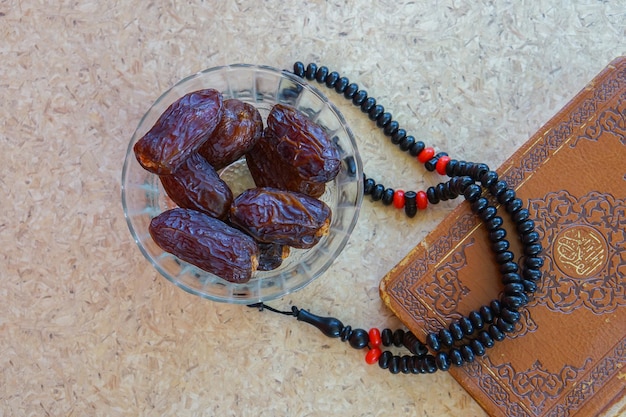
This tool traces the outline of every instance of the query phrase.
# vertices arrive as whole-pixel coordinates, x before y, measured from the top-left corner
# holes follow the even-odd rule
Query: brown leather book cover
[[[516,325],[516,330],[472,363],[449,369],[452,376],[493,416],[595,416],[603,412],[626,396],[626,57],[616,59],[598,75],[555,116],[501,166],[497,171],[526,203],[541,238],[545,263],[539,288],[522,312],[522,319]],[[500,275],[485,228],[464,201],[381,281],[380,292],[383,302],[419,337],[447,326],[452,320],[468,314],[497,297],[502,290]],[[521,245],[509,234],[512,251],[519,257]],[[508,231],[514,231],[505,211],[500,209]]]

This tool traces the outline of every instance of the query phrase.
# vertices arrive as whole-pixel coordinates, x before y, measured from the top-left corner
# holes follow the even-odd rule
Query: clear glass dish
[[[302,288],[325,272],[345,247],[357,220],[362,200],[363,180],[362,165],[353,134],[338,109],[317,89],[291,73],[266,66],[237,64],[207,69],[185,78],[161,95],[142,118],[129,144],[122,172],[122,205],[131,234],[143,254],[161,275],[181,288],[191,293],[213,301],[245,304],[275,299]],[[143,169],[134,157],[133,146],[153,125],[170,104],[187,93],[205,88],[213,88],[222,92],[224,98],[235,98],[256,105],[265,121],[272,106],[277,103],[290,105],[305,113],[325,130],[337,143],[343,159],[341,171],[334,181],[327,184],[326,191],[320,198],[332,208],[332,221],[329,233],[313,248],[306,250],[292,249],[290,255],[277,270],[257,272],[249,282],[242,284],[231,283],[185,262],[159,248],[150,237],[148,227],[151,219],[163,211],[176,206],[166,194],[157,176]],[[222,170],[219,175],[229,184],[235,196],[242,191],[254,186],[245,162],[242,158]]]

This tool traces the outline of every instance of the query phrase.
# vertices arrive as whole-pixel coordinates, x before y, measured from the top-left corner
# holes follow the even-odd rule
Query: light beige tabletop
[[[339,71],[369,91],[413,135],[457,158],[498,166],[615,57],[626,53],[626,10],[622,1],[337,1],[120,1],[31,1],[0,1],[0,234],[2,245],[0,260],[0,416],[402,416],[484,416],[483,410],[450,375],[395,375],[364,363],[363,353],[292,318],[235,305],[211,302],[184,292],[160,276],[139,251],[128,230],[120,199],[121,170],[130,137],[144,112],[160,94],[183,77],[208,67],[232,63],[252,63],[290,69],[294,60],[313,61]],[[366,200],[348,245],[327,273],[304,289],[269,304],[284,310],[296,305],[322,315],[335,316],[354,327],[401,327],[379,299],[378,281],[458,203],[447,202],[409,219],[397,210]],[[360,112],[329,93],[356,134],[366,173],[390,187],[423,190],[439,178],[394,147]]]

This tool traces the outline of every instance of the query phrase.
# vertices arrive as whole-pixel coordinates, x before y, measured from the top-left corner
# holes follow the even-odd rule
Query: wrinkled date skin
[[[326,184],[322,182],[308,181],[301,178],[294,167],[285,163],[277,157],[270,144],[262,137],[251,151],[246,154],[246,163],[253,179],[257,187],[270,187],[303,193],[313,197],[319,197],[324,193]]]
[[[257,242],[259,249],[259,258],[258,271],[270,271],[280,267],[283,261],[289,256],[290,250],[288,246],[272,243]]]
[[[335,178],[341,167],[341,162],[339,151],[323,129],[311,120],[303,113],[289,106],[277,104],[272,107],[267,119],[267,128],[265,134],[265,138],[275,150],[278,157],[285,163],[294,167],[303,180],[318,182],[328,182]]]
[[[156,244],[164,250],[193,265],[233,283],[243,283],[249,281],[258,266],[258,247],[255,241],[249,236],[217,219],[197,211],[181,208],[175,208],[164,212],[152,219],[148,230]]]
[[[331,220],[331,209],[322,201],[300,193],[270,188],[253,188],[245,191],[236,198],[231,206],[229,218],[232,224],[246,232],[258,241],[290,246],[296,248],[307,249],[313,247],[324,235],[328,234]]]
[[[201,155],[194,153],[187,158],[171,175],[161,175],[160,180],[167,194],[179,207],[198,210],[220,219],[225,218],[234,198],[229,187],[219,176],[215,169]]]
[[[216,170],[220,170],[240,158],[254,146],[261,136],[263,131],[263,120],[258,110],[252,105],[236,99],[226,99],[224,103],[222,116],[215,130],[209,138],[199,149],[198,151]]]
[[[172,174],[190,154],[196,152],[201,145],[207,140],[216,128],[221,118],[223,109],[223,99],[221,93],[213,89],[204,89],[187,94],[176,101],[161,115],[155,124],[134,146],[134,152],[137,159],[143,168],[155,174],[162,175]]]

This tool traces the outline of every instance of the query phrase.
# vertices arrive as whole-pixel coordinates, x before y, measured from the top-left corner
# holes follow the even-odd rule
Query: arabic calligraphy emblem
[[[554,244],[554,252],[553,257],[556,264],[563,273],[574,278],[585,278],[593,275],[606,265],[608,251],[606,242],[601,234],[593,228],[588,226],[578,225],[564,230],[559,233]]]

